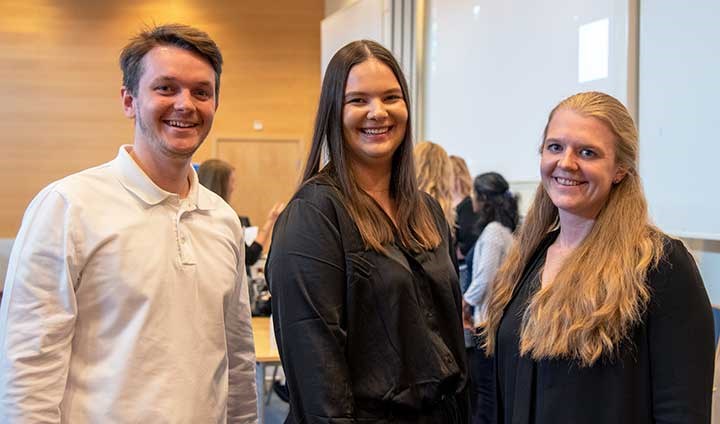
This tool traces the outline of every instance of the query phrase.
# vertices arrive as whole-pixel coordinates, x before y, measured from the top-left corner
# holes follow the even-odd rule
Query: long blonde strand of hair
[[[431,195],[440,205],[446,220],[451,228],[455,228],[456,214],[455,209],[452,203],[453,169],[453,165],[445,150],[438,144],[428,141],[424,141],[417,144],[414,149],[416,172],[419,189]]]

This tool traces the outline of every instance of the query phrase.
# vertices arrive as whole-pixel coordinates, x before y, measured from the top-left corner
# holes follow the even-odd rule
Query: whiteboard
[[[424,85],[424,138],[442,145],[449,153],[465,158],[473,175],[489,171],[501,172],[510,182],[539,181],[539,147],[545,122],[552,107],[564,98],[579,91],[598,90],[606,92],[626,103],[628,70],[628,0],[428,0],[428,28],[426,37]]]
[[[640,18],[639,103],[639,121],[641,152],[640,170],[653,219],[659,227],[670,234],[701,239],[720,239],[720,192],[718,188],[720,163],[720,118],[717,111],[720,97],[720,2],[716,0],[693,0],[687,4],[668,0],[641,1]]]

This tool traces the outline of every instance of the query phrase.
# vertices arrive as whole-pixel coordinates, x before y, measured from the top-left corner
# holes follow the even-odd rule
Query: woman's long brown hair
[[[343,124],[342,117],[347,77],[352,67],[367,60],[374,59],[390,67],[398,82],[406,105],[410,103],[407,83],[399,65],[390,52],[378,43],[366,40],[351,42],[339,50],[333,57],[328,65],[323,81],[311,147],[301,184],[318,178],[331,182],[358,228],[366,247],[385,254],[383,245],[394,242],[396,236],[405,247],[415,251],[433,249],[439,245],[441,238],[430,210],[417,186],[413,156],[413,144],[410,130],[411,124],[409,109],[405,136],[393,156],[390,183],[390,195],[397,205],[397,213],[394,226],[374,200],[359,187],[350,165],[343,135]],[[325,148],[329,157],[328,163],[320,169]]]

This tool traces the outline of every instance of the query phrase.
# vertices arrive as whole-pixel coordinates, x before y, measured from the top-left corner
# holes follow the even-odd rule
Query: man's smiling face
[[[211,65],[199,55],[187,50],[171,46],[158,46],[149,51],[142,59],[142,75],[138,83],[137,92],[133,95],[127,89],[123,89],[125,112],[127,116],[135,118],[135,144],[141,143],[159,159],[163,157],[176,158],[190,158],[203,142],[211,128],[217,104],[215,96],[215,72]]]

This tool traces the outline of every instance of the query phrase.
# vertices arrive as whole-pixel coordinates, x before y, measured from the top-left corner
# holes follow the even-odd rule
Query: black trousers
[[[471,346],[467,351],[470,371],[471,419],[471,424],[496,424],[496,393],[495,380],[494,359],[485,355],[485,351]]]

